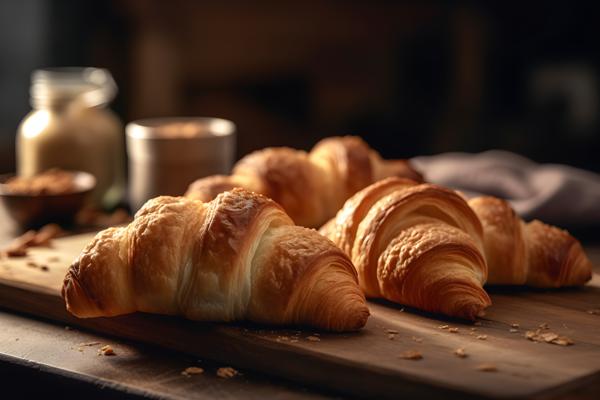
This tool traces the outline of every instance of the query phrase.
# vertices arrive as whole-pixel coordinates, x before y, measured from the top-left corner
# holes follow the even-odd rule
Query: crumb
[[[98,355],[111,356],[117,355],[116,354],[113,349],[110,345],[106,345],[104,346],[98,350]]]
[[[46,265],[41,265],[40,268],[43,271],[49,271],[49,267]]]
[[[385,329],[385,332],[389,334],[399,334],[399,331],[398,330],[390,329]]]
[[[542,323],[539,325],[539,329],[549,329],[549,327],[547,323]]]
[[[400,312],[404,312],[404,308],[399,309],[401,310],[397,310]]]
[[[563,336],[559,336],[559,337],[552,341],[552,343],[558,345],[562,346],[566,346],[573,345],[574,343],[574,341],[567,337]]]
[[[418,343],[421,343],[423,340],[423,338],[412,336],[412,340]]]
[[[37,263],[36,263],[32,261],[28,261],[26,264],[26,266],[27,266],[31,267],[36,268],[38,267]]]
[[[204,371],[205,370],[199,367],[189,367],[180,373],[183,375],[187,377],[189,377],[192,375],[198,375],[203,373]]]
[[[587,313],[591,315],[600,315],[600,309],[589,309],[591,310],[587,310]]]
[[[388,339],[390,340],[394,340],[396,336],[396,334],[394,334],[390,333],[389,335],[388,333]]]
[[[515,328],[516,329],[520,327],[521,326],[517,323],[512,323],[511,326],[511,328]]]
[[[477,370],[485,372],[497,372],[497,367],[493,364],[485,363],[487,364],[482,364],[478,366],[477,365]]]
[[[292,339],[291,338],[290,343],[296,343],[300,340],[296,339]]]
[[[478,335],[476,338],[479,340],[485,340],[487,339],[487,335],[483,334],[484,335]]]
[[[549,343],[553,341],[558,338],[558,334],[552,332],[548,332],[539,335],[541,339],[547,343]]]
[[[525,335],[526,339],[530,340],[534,342],[543,342],[563,346],[567,346],[575,344],[573,340],[565,336],[561,336],[553,332],[542,332],[542,329],[538,329],[535,331],[527,331]]]
[[[447,329],[450,327],[447,325],[441,325],[437,327],[440,329]]]
[[[453,327],[448,329],[450,331],[448,332],[454,333],[458,333],[459,329],[459,328],[456,327]]]
[[[233,368],[229,367],[223,367],[218,369],[216,373],[219,378],[225,378],[225,379],[234,377],[239,374],[239,372]]]
[[[321,339],[319,337],[312,335],[310,337],[309,335],[306,339],[309,341],[315,342],[319,342]]]
[[[457,348],[454,352],[455,355],[460,358],[465,358],[469,355],[464,351],[464,348]]]
[[[513,333],[517,333],[518,331],[518,329],[512,328],[508,330],[510,331],[508,332]]]
[[[418,351],[414,350],[410,350],[403,352],[400,357],[404,359],[411,360],[419,360],[423,358],[422,354]]]
[[[7,257],[11,257],[15,258],[26,257],[28,253],[27,254],[27,249],[23,247],[7,247],[3,252]]]

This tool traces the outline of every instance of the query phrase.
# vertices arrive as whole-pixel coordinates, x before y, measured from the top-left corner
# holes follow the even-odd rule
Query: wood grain
[[[459,398],[483,396],[494,398],[510,398],[530,396],[570,389],[583,382],[598,379],[600,368],[600,315],[589,314],[588,310],[600,308],[600,277],[595,273],[592,283],[582,289],[558,290],[536,290],[520,288],[490,288],[493,304],[479,326],[417,312],[386,302],[370,302],[372,315],[365,329],[355,334],[330,334],[304,330],[277,330],[245,324],[232,325],[186,321],[178,318],[144,314],[140,313],[116,318],[77,319],[68,314],[59,295],[60,286],[67,267],[92,235],[86,234],[56,240],[54,249],[35,248],[28,259],[0,259],[0,306],[121,337],[200,356],[236,366],[348,394],[391,398],[403,395],[419,395],[436,394]],[[550,331],[570,337],[576,344],[566,347],[527,340],[524,332],[535,329],[542,323],[548,324]],[[415,361],[400,358],[404,351],[419,351],[424,358]],[[483,364],[494,364],[497,372],[485,372],[478,369]],[[27,266],[27,262],[48,265],[49,271]],[[457,348],[463,348],[469,357],[460,358],[453,354]],[[441,329],[442,325],[458,328],[457,332]],[[520,324],[516,332],[510,332],[511,324]],[[320,341],[306,339],[316,333]],[[477,338],[486,334],[486,340]]]

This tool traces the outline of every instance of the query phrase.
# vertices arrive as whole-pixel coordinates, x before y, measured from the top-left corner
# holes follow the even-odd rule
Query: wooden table
[[[225,366],[198,359],[191,356],[162,350],[73,329],[66,329],[64,325],[53,323],[0,310],[0,364],[0,381],[8,388],[30,396],[40,395],[57,389],[74,397],[101,398],[157,397],[162,398],[210,398],[214,397],[243,398],[309,398],[328,397],[325,393],[312,389],[310,390],[245,371],[243,376],[227,380],[215,377],[214,371],[218,367]],[[586,381],[584,385],[574,385],[568,393],[546,393],[543,398],[594,398],[600,388],[600,379]],[[119,355],[117,361],[97,356],[98,343],[111,345]],[[9,224],[2,224],[7,220],[0,210],[0,245],[14,235]],[[199,366],[207,370],[203,375],[184,377],[181,373],[188,366]],[[593,246],[588,249],[596,265],[600,265],[600,246]]]

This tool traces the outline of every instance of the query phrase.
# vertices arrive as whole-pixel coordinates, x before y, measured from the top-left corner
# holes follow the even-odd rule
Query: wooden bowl
[[[5,208],[7,213],[22,229],[37,228],[48,223],[57,223],[63,225],[68,225],[72,223],[75,216],[85,203],[87,197],[94,188],[96,184],[96,180],[93,175],[86,172],[77,171],[73,171],[75,175],[75,182],[76,190],[65,194],[41,194],[31,195],[10,193],[6,187],[5,182],[15,175],[11,174],[0,175],[0,198]]]

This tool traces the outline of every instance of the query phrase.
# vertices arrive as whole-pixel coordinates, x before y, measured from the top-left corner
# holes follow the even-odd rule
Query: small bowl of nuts
[[[70,224],[76,214],[85,203],[87,197],[95,187],[96,183],[94,176],[88,173],[79,171],[68,171],[57,169],[52,169],[30,177],[25,177],[10,175],[0,175],[0,198],[8,214],[22,229],[39,227],[49,223]]]

